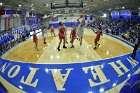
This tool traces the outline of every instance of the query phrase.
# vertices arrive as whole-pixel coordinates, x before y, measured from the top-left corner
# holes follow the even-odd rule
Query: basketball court
[[[140,5],[138,0],[134,1],[123,1],[119,0],[115,1],[103,0],[39,0],[27,0],[19,1],[15,0],[11,1],[6,0],[4,1],[0,1],[0,6],[3,8],[0,8],[0,32],[1,30],[0,39],[0,51],[1,55],[0,62],[0,93],[128,93],[128,91],[139,93],[140,87],[139,88],[140,72],[140,51],[138,47],[135,59],[131,57],[134,49],[136,40],[133,40],[139,37],[133,33],[133,39],[128,40],[121,35],[128,36],[126,30],[133,30],[131,26],[133,21],[135,22],[136,26],[140,28],[139,24],[140,20],[140,17],[134,18],[136,15],[133,10],[137,8]],[[83,35],[82,45],[80,45],[80,38],[76,37],[73,44],[75,46],[71,49],[71,40],[70,36],[72,31],[74,31],[73,26],[77,27],[74,34],[78,35],[79,28],[83,26],[85,30],[80,30]],[[60,38],[61,36],[65,37],[61,40],[66,40],[65,45],[68,48],[63,48],[63,41],[60,47],[60,52],[58,46],[61,39]],[[52,24],[54,27],[54,32],[56,36],[51,35],[51,28]],[[44,40],[43,33],[47,34],[46,35],[46,44],[44,44]],[[98,36],[100,37],[97,43],[100,43],[96,45],[95,40]],[[122,28],[118,27],[122,24]],[[108,29],[111,32],[107,32]],[[95,45],[97,48],[95,50]],[[116,5],[114,8],[114,4]],[[138,9],[140,10],[140,6]]]
[[[102,60],[107,60],[109,59],[118,57],[126,55],[130,53],[131,53],[133,48],[127,44],[115,38],[105,34],[104,33],[102,37],[101,35],[100,45],[101,44],[98,48],[99,49],[94,50],[94,43],[93,41],[96,35],[91,29],[85,29],[84,34],[83,44],[84,45],[80,46],[80,42],[79,40],[75,40],[74,44],[75,48],[70,48],[70,42],[69,44],[70,39],[69,35],[70,37],[71,28],[68,28],[68,35],[67,39],[68,43],[66,44],[67,48],[68,49],[63,49],[61,45],[61,51],[58,51],[57,48],[59,40],[58,37],[57,32],[58,34],[58,29],[55,29],[56,37],[52,36],[51,35],[50,31],[46,31],[48,32],[47,39],[46,37],[47,44],[43,44],[43,39],[41,33],[38,34],[39,39],[39,43],[38,48],[39,46],[39,51],[36,51],[34,47],[34,43],[32,41],[32,37],[27,40],[26,41],[19,44],[15,47],[6,52],[2,57],[4,59],[13,60],[11,61],[33,64],[39,64],[43,65],[49,64],[47,65],[54,64],[60,64],[64,65],[69,64],[73,65],[78,63],[83,64],[87,63],[86,62],[94,64],[94,60],[96,65],[97,63],[96,61]],[[22,93],[23,91],[11,86],[12,85],[8,83],[4,80],[3,84],[8,86],[6,86],[11,92],[12,93],[16,91],[20,92]],[[123,86],[126,81],[125,79],[125,81],[116,87],[111,89],[108,91],[105,92],[109,93],[116,92],[116,89],[119,93],[120,88]],[[61,80],[61,76],[60,74],[56,74],[58,75],[56,79]],[[101,68],[105,66],[107,66],[106,65],[105,61],[102,63],[105,64],[101,66]],[[56,69],[51,73],[56,73],[57,69]],[[134,73],[138,73],[140,71],[138,70]],[[29,77],[33,77],[35,75],[33,74]],[[61,83],[57,85],[59,88],[59,85],[62,86]],[[103,75],[103,73],[98,74],[101,75]],[[53,77],[54,79],[56,78],[54,77]]]
[[[96,34],[90,29],[85,29],[84,33],[84,37],[83,44],[84,45],[80,46],[80,41],[76,40],[74,41],[75,48],[70,48],[71,44],[70,43],[70,37],[71,28],[68,28],[68,43],[65,45],[69,48],[65,49],[63,49],[61,44],[61,49],[60,53],[57,49],[58,44],[59,40],[58,35],[55,37],[51,36],[51,34],[49,30],[47,31],[48,33],[47,40],[46,38],[47,44],[43,44],[43,39],[40,32],[39,37],[39,50],[41,51],[35,51],[34,47],[34,43],[32,41],[32,37],[25,42],[22,43],[10,50],[2,56],[2,58],[11,60],[16,61],[28,62],[35,63],[35,64],[38,63],[53,64],[57,64],[78,63],[86,62],[90,61],[94,61],[111,58],[127,54],[132,52],[132,48],[126,44],[110,36],[104,34],[101,38],[100,44],[101,44],[97,50],[94,50],[94,39]],[[55,33],[58,33],[58,29],[55,29]],[[24,51],[21,51],[22,50]]]

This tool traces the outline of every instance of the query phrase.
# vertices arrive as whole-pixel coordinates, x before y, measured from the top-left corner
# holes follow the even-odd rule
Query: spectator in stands
[[[140,73],[137,74],[134,75],[133,74],[130,78],[120,90],[120,92],[118,93],[140,93],[140,80],[139,76],[140,78]]]
[[[18,38],[18,34],[17,29],[14,34],[15,39],[14,42],[15,40],[14,45],[17,44]]]
[[[30,35],[30,33],[27,29],[26,31],[26,37],[28,38]]]
[[[15,39],[14,34],[11,34],[11,46],[12,48],[15,44]]]
[[[134,50],[133,51],[132,56],[131,54],[132,59],[135,59],[136,53],[138,49],[140,42],[140,37],[138,37],[135,42]]]
[[[22,41],[26,41],[25,37],[26,39],[25,34],[24,32],[23,32],[21,33],[22,39]]]

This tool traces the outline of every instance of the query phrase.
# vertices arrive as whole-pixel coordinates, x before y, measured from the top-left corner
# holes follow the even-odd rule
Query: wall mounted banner
[[[130,54],[114,58],[102,60],[91,62],[80,63],[68,64],[39,64],[23,63],[10,61],[8,60],[0,59],[0,74],[2,78],[3,78],[14,86],[25,91],[25,92],[32,93],[38,93],[36,92],[45,93],[88,93],[90,90],[94,93],[98,93],[106,91],[110,89],[111,89],[124,81],[129,77],[137,70],[139,69],[140,65],[140,51],[138,51],[137,54],[136,60],[131,59]]]
[[[52,21],[57,22],[58,20],[58,16],[53,16]]]
[[[6,31],[10,29],[10,17],[6,17],[5,20],[5,29]]]
[[[9,15],[12,14],[12,10],[6,10],[5,14]]]
[[[27,21],[23,20],[21,21],[22,25],[25,25],[27,23],[25,22]]]

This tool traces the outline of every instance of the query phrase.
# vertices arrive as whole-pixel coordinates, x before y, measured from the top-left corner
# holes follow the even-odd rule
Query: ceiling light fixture
[[[106,13],[103,13],[102,17],[105,17],[103,18],[107,17],[107,14]]]
[[[44,5],[45,7],[49,7],[49,5],[45,3]]]
[[[123,9],[125,9],[124,5],[122,8]]]
[[[33,3],[32,2],[31,7],[33,7]]]
[[[32,11],[36,9],[32,8],[31,8]]]
[[[49,4],[46,4],[46,7],[49,7]]]
[[[79,10],[76,11],[79,12]]]
[[[20,7],[21,7],[20,3],[19,6]]]
[[[4,3],[0,2],[0,6],[4,5],[2,4]]]

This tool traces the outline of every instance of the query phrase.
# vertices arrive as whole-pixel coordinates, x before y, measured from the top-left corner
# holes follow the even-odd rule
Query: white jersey
[[[19,34],[16,33],[14,35],[16,41],[17,39],[17,35]]]
[[[44,29],[42,31],[42,37],[45,38],[47,37],[47,31],[48,30]]]
[[[47,30],[45,29],[44,33],[44,37],[47,37]]]
[[[65,25],[65,31],[64,34],[66,40],[67,38],[67,29]]]
[[[83,25],[84,20],[83,18],[78,27],[77,34],[77,35],[79,38],[83,37],[83,32],[85,27],[84,23]]]

